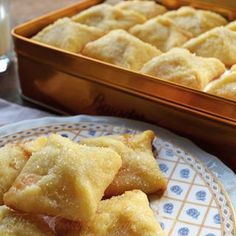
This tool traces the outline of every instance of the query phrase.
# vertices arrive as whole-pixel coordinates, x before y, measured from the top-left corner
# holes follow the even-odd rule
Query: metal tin
[[[135,72],[97,60],[32,41],[30,37],[47,25],[59,18],[66,16],[71,16],[84,9],[100,2],[99,0],[84,0],[72,6],[59,10],[36,19],[19,26],[13,29],[12,33],[15,43],[15,47],[18,57],[20,82],[23,96],[40,103],[57,109],[70,114],[76,114],[80,113],[89,114],[111,115],[135,118],[155,123],[191,138],[195,141],[200,141],[200,145],[206,145],[208,150],[217,154],[229,164],[233,165],[236,171],[236,165],[233,159],[234,155],[232,152],[236,145],[236,102],[217,97],[203,92],[184,87]],[[236,11],[236,5],[229,15],[232,17]],[[188,1],[176,1],[185,3]]]

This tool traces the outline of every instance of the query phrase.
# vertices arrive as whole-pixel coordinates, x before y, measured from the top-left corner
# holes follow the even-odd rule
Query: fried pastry
[[[145,62],[156,56],[162,53],[157,49],[151,45],[143,42],[142,41],[123,30],[113,30],[106,35],[95,41],[87,44],[82,52],[85,55],[97,59],[116,65],[130,69],[135,70],[139,70]]]
[[[0,201],[0,205],[3,205],[3,194],[10,188],[13,183],[30,156],[29,153],[25,152],[24,149],[17,145],[12,145],[8,144],[0,149]]]
[[[105,192],[105,196],[107,197],[121,194],[128,190],[139,189],[147,193],[153,193],[158,192],[163,193],[166,188],[167,183],[165,179],[160,171],[152,152],[152,142],[155,136],[155,134],[151,131],[147,131],[135,135],[131,134],[117,135],[106,136],[81,140],[81,144],[85,144],[88,146],[104,147],[108,147],[114,150],[121,156],[122,160],[122,166],[112,183],[108,187]]]
[[[83,11],[72,17],[72,20],[76,22],[90,26],[95,26],[93,27],[99,28],[107,32],[114,29],[124,29],[126,30],[136,24],[140,24],[144,22],[145,22],[146,18],[142,15],[134,11],[122,10],[107,4],[99,4]]]
[[[176,25],[185,30],[192,33],[194,37],[195,37],[213,28],[227,24],[227,20],[225,18],[218,14],[210,11],[202,10],[197,10],[193,8],[188,6],[184,6],[176,10],[165,13],[164,15],[172,20],[176,23]]]
[[[236,63],[236,32],[235,32],[224,27],[218,27],[216,28],[211,30],[195,38],[191,39],[182,46],[186,48],[192,52],[199,56],[206,57],[212,57],[217,58],[227,66],[230,66]]]
[[[177,47],[182,45],[183,44],[192,37],[192,34],[182,29],[175,25],[175,23],[171,20],[167,18],[162,16],[158,16],[158,17],[151,19],[143,24],[140,24],[135,26],[131,28],[129,32],[143,41],[151,44],[159,49],[164,52],[165,52],[174,47]]]
[[[236,31],[236,21],[234,21],[230,22],[227,26],[226,24],[226,28],[230,29],[231,30]]]
[[[10,189],[4,196],[4,203],[14,209],[30,213],[43,214],[53,216],[60,216],[67,219],[84,222],[90,220],[94,215],[96,211],[98,202],[102,199],[105,190],[112,181],[120,168],[122,163],[120,156],[114,151],[108,148],[89,147],[77,144],[66,138],[61,137],[60,135],[52,134],[48,138],[46,145],[38,151],[33,153],[31,157]]]
[[[206,92],[212,94],[229,99],[236,101],[236,70],[234,73],[234,71],[230,74],[222,77],[222,78],[215,80],[208,84],[204,90]]]
[[[231,67],[231,71],[235,72],[234,71],[236,72],[236,64]]]
[[[38,150],[43,147],[46,142],[46,137],[40,137],[33,141],[23,143],[19,144],[8,144],[1,148],[0,149],[0,170],[1,168],[0,175],[0,205],[4,204],[3,203],[3,195],[11,186],[14,182],[16,178],[30,157],[32,153],[33,152]]]
[[[87,43],[91,41],[95,40],[103,35],[105,33],[100,29],[98,29],[94,27],[91,27],[77,23],[74,22],[68,18],[63,18],[58,20],[54,23],[48,26],[42,30],[36,35],[32,38],[32,39],[42,43],[57,47],[71,52],[78,53],[80,52],[85,45]]]
[[[141,74],[142,73],[154,76],[164,80],[173,82],[192,88],[196,89],[201,90],[212,80],[218,77],[225,72],[225,66],[218,59],[212,58],[205,58],[196,56],[185,49],[178,48],[174,48],[168,52],[159,56],[154,58],[145,64],[141,70]]]
[[[164,236],[164,232],[162,230],[160,226],[157,222],[151,209],[146,195],[142,192],[138,190],[126,192],[123,195],[111,198],[111,199],[101,201],[98,206],[98,210],[93,220],[86,225],[81,227],[76,223],[71,223],[63,221],[57,222],[56,226],[56,230],[59,236],[106,236],[104,235],[114,236]],[[64,229],[68,228],[68,230]]]
[[[52,236],[56,235],[53,232],[43,220],[42,218],[35,216],[20,213],[16,212],[5,206],[0,206],[0,235],[5,236]]]
[[[143,1],[135,0],[131,0],[129,1],[124,1],[119,3],[114,7],[124,10],[131,10],[139,13],[146,17],[148,19],[155,17],[164,13],[168,10],[163,6],[153,1]]]

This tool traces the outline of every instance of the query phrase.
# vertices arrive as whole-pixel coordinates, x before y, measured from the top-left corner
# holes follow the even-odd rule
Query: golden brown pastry
[[[164,80],[173,82],[192,88],[196,89],[201,90],[212,80],[219,77],[225,70],[225,66],[218,59],[212,58],[205,58],[196,56],[185,49],[178,48],[174,48],[168,52],[159,56],[154,58],[145,64],[141,70],[141,74],[142,73],[154,76]]]
[[[148,19],[155,17],[164,13],[168,10],[163,6],[153,1],[145,1],[135,0],[131,0],[129,1],[124,1],[119,3],[114,7],[124,10],[131,10],[139,13],[146,17]]]
[[[0,206],[0,235],[3,236],[52,236],[56,235],[53,232],[44,221],[40,218],[36,216],[20,213],[16,212],[5,206]]]
[[[227,24],[227,20],[220,15],[216,13],[210,11],[202,10],[197,10],[193,8],[188,6],[184,6],[176,10],[165,13],[164,15],[172,20],[176,23],[176,25],[187,31],[192,33],[195,37],[213,28]]]
[[[234,21],[230,22],[227,26],[226,24],[226,28],[230,29],[231,30],[236,31],[236,21]]]
[[[171,20],[163,16],[158,16],[158,17],[151,19],[143,24],[140,24],[135,26],[131,28],[129,32],[143,41],[151,44],[159,49],[164,52],[165,52],[174,47],[177,47],[182,45],[183,44],[192,37],[192,34],[182,29],[175,25],[175,23]]]
[[[97,59],[132,70],[139,70],[145,62],[156,56],[162,53],[157,49],[151,45],[143,42],[142,41],[123,30],[114,30],[97,40],[93,42],[87,44],[82,52],[85,55]]]
[[[8,144],[1,148],[0,149],[0,201],[0,205],[4,204],[3,203],[3,195],[11,186],[22,169],[25,164],[28,160],[33,152],[39,150],[45,143],[46,138],[44,136],[33,141],[27,142],[20,144]]]
[[[104,147],[108,147],[114,150],[121,156],[122,160],[122,166],[112,183],[110,184],[105,193],[106,197],[121,194],[128,190],[139,189],[147,193],[153,193],[158,192],[163,193],[166,188],[167,183],[165,179],[160,171],[152,152],[152,142],[155,136],[155,134],[151,131],[146,131],[139,134],[133,135],[134,134],[115,135],[92,138],[81,140],[81,143],[89,146]]]
[[[124,29],[126,30],[133,26],[133,25],[138,24],[145,22],[146,18],[142,15],[134,11],[122,10],[112,6],[104,3],[105,4],[100,4],[89,8],[83,11],[72,17],[72,20],[76,22],[90,26],[95,26],[93,27],[99,28],[107,32],[114,29]]]
[[[105,33],[100,29],[98,29],[94,27],[91,27],[77,23],[74,22],[68,18],[63,18],[58,20],[52,24],[46,27],[37,34],[32,39],[42,43],[57,47],[68,51],[76,53],[80,52],[85,45],[87,43],[91,41],[95,40],[103,35]]]
[[[236,72],[236,64],[231,67],[231,71],[235,72],[234,71]]]
[[[126,192],[122,196],[113,197],[110,199],[101,201],[98,206],[98,210],[93,220],[87,223],[87,225],[81,226],[75,223],[68,223],[64,221],[58,222],[56,226],[56,230],[59,236],[107,236],[163,236],[165,235],[160,226],[157,222],[151,209],[146,195],[142,192],[138,190]]]
[[[122,162],[120,156],[114,151],[108,148],[103,148],[89,147],[77,144],[66,138],[61,137],[60,135],[53,134],[48,137],[46,145],[38,151],[33,153],[31,157],[24,167],[14,184],[4,196],[4,203],[14,209],[30,213],[42,214],[54,216],[60,216],[67,219],[84,222],[90,220],[94,215],[96,211],[98,202],[102,199],[105,190],[112,181],[121,166]]]
[[[192,52],[199,56],[206,57],[213,57],[217,58],[227,66],[230,66],[236,63],[236,32],[235,32],[224,27],[218,27],[216,28],[211,30],[197,37],[190,40],[183,45],[184,48],[186,48]]]
[[[233,72],[216,80],[215,80],[208,84],[204,90],[206,92],[212,94],[229,99],[236,101],[236,71],[233,71]]]

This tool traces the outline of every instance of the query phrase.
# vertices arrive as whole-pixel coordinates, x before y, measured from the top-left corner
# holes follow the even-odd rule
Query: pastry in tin
[[[48,137],[46,145],[38,151],[33,153],[31,157],[24,167],[11,188],[4,196],[4,203],[10,207],[24,212],[54,216],[60,216],[64,218],[77,221],[86,222],[94,216],[99,202],[102,198],[105,190],[112,181],[120,168],[122,163],[120,156],[114,151],[108,148],[88,147],[84,145],[79,145],[66,138],[61,137],[60,135],[53,134]]]
[[[164,15],[172,20],[176,23],[176,25],[185,30],[192,33],[193,36],[195,37],[211,29],[216,27],[225,25],[227,24],[227,20],[223,17],[217,13],[205,10],[198,10],[188,6],[185,6],[178,9],[179,10],[170,11],[164,14]]]
[[[206,57],[212,57],[217,58],[223,63],[227,66],[230,66],[236,63],[236,32],[235,32],[224,27],[218,27],[216,28],[211,30],[195,38],[191,39],[182,46],[199,56]]]
[[[180,46],[183,44],[192,37],[192,34],[180,28],[171,20],[166,17],[162,16],[158,16],[158,17],[151,19],[143,24],[140,24],[135,26],[131,28],[129,32],[143,41],[151,44],[159,49],[164,52],[165,52],[171,49],[171,48]]]
[[[58,20],[52,24],[46,27],[33,37],[32,38],[33,40],[49,45],[63,49],[71,52],[78,53],[82,50],[86,43],[95,40],[103,35],[104,33],[103,31],[94,27],[89,27],[89,26],[76,23],[68,18],[63,18]]]
[[[55,234],[43,220],[42,218],[35,216],[22,213],[16,212],[5,206],[0,206],[0,235],[5,236],[54,236]]]
[[[155,17],[164,13],[168,10],[163,6],[159,4],[158,4],[154,1],[149,1],[131,0],[129,1],[122,1],[116,5],[114,6],[117,8],[124,10],[131,10],[139,13],[146,17],[148,19]]]
[[[59,236],[103,236],[107,235],[112,236],[163,236],[165,235],[160,226],[155,218],[154,214],[149,206],[149,203],[147,197],[143,192],[138,190],[126,192],[122,195],[106,200],[104,200],[99,203],[97,212],[94,218],[89,222],[85,225],[81,226],[74,222],[70,222],[63,220],[56,222],[56,230]]]
[[[212,80],[219,77],[225,70],[225,66],[218,59],[212,58],[206,58],[200,57],[190,53],[187,49],[175,48],[168,52],[152,59],[143,66],[141,73],[147,74],[164,80],[169,81],[186,86],[192,88],[196,89],[201,90]]]
[[[212,94],[229,99],[236,101],[236,72],[234,68],[233,67],[233,72],[216,80],[215,80],[208,84],[204,90],[206,92]]]
[[[226,24],[226,28],[230,29],[231,30],[236,31],[236,21],[234,21],[230,22],[227,26]]]
[[[43,137],[32,141],[21,144],[8,144],[3,147],[0,148],[0,201],[0,205],[4,204],[3,203],[3,194],[8,191],[8,190],[14,182],[16,178],[30,157],[32,153],[33,152],[40,149],[44,144],[45,142],[45,138]]]
[[[89,8],[83,11],[72,17],[72,20],[79,23],[94,27],[99,28],[107,32],[114,29],[124,29],[126,30],[136,24],[140,24],[144,22],[145,22],[146,18],[142,15],[136,12],[127,10],[122,10],[112,6],[104,3],[105,4],[100,4]]]
[[[152,142],[155,136],[154,132],[149,130],[143,132],[139,134],[134,134],[114,135],[92,138],[88,138],[80,141],[83,144],[93,147],[108,147],[114,150],[121,156],[122,160],[122,166],[119,171],[112,183],[108,187],[105,192],[105,196],[107,197],[121,194],[129,190],[139,189],[146,193],[163,193],[166,188],[167,184],[166,180],[163,176],[160,170],[152,151]]]
[[[152,58],[156,56],[161,54],[161,52],[153,46],[149,44],[143,42],[139,39],[133,36],[127,32],[123,30],[114,30],[97,40],[87,44],[82,52],[84,55],[103,61],[116,65],[129,69],[134,70],[139,70],[142,66],[145,63]]]

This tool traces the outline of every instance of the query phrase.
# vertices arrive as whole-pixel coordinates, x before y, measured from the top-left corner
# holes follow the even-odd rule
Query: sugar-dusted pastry
[[[105,190],[112,181],[122,164],[120,156],[114,151],[108,148],[89,147],[77,144],[66,138],[61,137],[60,135],[53,134],[48,137],[46,145],[38,151],[33,153],[31,157],[10,189],[4,196],[4,203],[14,209],[30,213],[42,214],[54,216],[60,216],[67,219],[84,222],[92,218],[96,211],[98,202],[102,199]]]
[[[0,201],[0,205],[4,204],[3,203],[3,195],[11,186],[14,182],[16,178],[30,157],[32,153],[33,152],[38,150],[43,147],[46,141],[46,137],[40,137],[33,141],[27,142],[20,144],[8,144],[1,148],[0,149]]]
[[[26,152],[25,153],[24,149],[17,145],[12,145],[8,144],[0,149],[0,205],[3,205],[3,195],[11,186],[27,161],[30,155]]]
[[[58,20],[54,23],[48,26],[42,30],[31,39],[53,46],[66,50],[77,53],[81,51],[85,44],[91,41],[95,40],[103,35],[105,33],[100,29],[98,29],[94,27],[90,27],[82,24],[76,23],[71,20],[68,18],[63,18]]]
[[[225,66],[218,59],[212,58],[205,58],[196,56],[185,49],[178,48],[174,48],[168,52],[159,56],[154,58],[145,64],[141,70],[141,73],[147,74],[164,80],[173,82],[192,88],[196,89],[201,90],[212,80],[218,77],[225,72]]]
[[[97,40],[93,42],[87,44],[82,52],[85,55],[97,59],[129,69],[135,70],[139,70],[142,66],[145,63],[152,58],[156,56],[161,54],[161,52],[153,46],[149,44],[145,43],[123,30],[114,30]]]
[[[226,28],[227,28],[231,30],[236,31],[236,20],[231,22],[227,25],[226,24]]]
[[[212,94],[229,99],[236,101],[236,71],[233,71],[233,72],[216,80],[215,80],[208,84],[204,90],[206,92]]]
[[[193,36],[197,36],[213,28],[227,24],[227,20],[225,18],[218,14],[210,11],[202,10],[197,10],[191,7],[185,6],[178,9],[179,10],[169,11],[163,15],[167,17],[174,21],[177,25],[178,26],[193,34]]]
[[[53,232],[45,222],[40,218],[39,217],[25,214],[16,212],[12,210],[6,206],[0,206],[0,235],[3,236],[52,236],[56,235]]]
[[[120,9],[127,10],[132,10],[141,14],[147,18],[148,19],[155,17],[164,13],[168,10],[163,6],[159,4],[158,4],[154,1],[149,1],[131,0],[129,1],[123,1],[117,4],[116,7]]]
[[[151,131],[145,131],[141,133],[133,135],[134,134],[115,135],[92,138],[81,140],[81,143],[90,146],[103,147],[107,147],[111,148],[117,152],[121,156],[122,160],[122,166],[118,173],[113,181],[106,190],[105,194],[107,197],[121,194],[128,190],[139,189],[147,193],[156,193],[158,192],[163,193],[166,188],[167,183],[165,179],[160,171],[152,152],[152,142],[155,136],[155,134]]]
[[[218,27],[216,28],[211,30],[195,38],[191,39],[182,46],[186,48],[197,55],[204,57],[212,57],[217,58],[227,66],[232,66],[230,65],[236,64],[236,32],[235,32],[224,27]]]
[[[151,209],[146,195],[141,191],[136,190],[132,191],[129,191],[120,196],[114,197],[110,199],[101,201],[98,206],[98,209],[94,219],[84,226],[80,226],[76,223],[68,222],[62,220],[57,222],[56,226],[56,230],[59,236],[103,236],[107,235],[112,236],[163,236],[165,235],[160,226],[157,222]]]
[[[76,22],[90,26],[95,26],[93,27],[99,28],[108,32],[109,31],[113,29],[124,29],[126,30],[136,24],[140,24],[144,22],[145,22],[146,18],[142,15],[136,12],[127,10],[122,10],[112,6],[104,3],[105,4],[100,4],[89,8],[83,11],[72,17],[72,20]]]
[[[231,71],[235,72],[234,71],[236,72],[236,64],[231,67]]]
[[[167,18],[162,16],[158,16],[158,17],[151,19],[143,24],[140,24],[135,26],[131,28],[129,32],[143,41],[151,44],[159,49],[164,52],[167,51],[172,48],[175,47],[181,46],[183,44],[192,37],[192,34],[182,29],[175,25],[175,23],[171,20]]]

